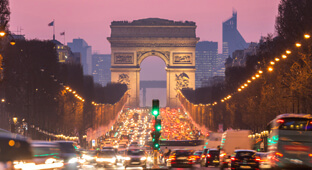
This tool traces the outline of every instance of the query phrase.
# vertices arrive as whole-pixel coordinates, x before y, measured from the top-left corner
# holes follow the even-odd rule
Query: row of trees
[[[267,35],[260,44],[256,55],[247,57],[246,67],[231,67],[226,69],[225,76],[225,82],[211,87],[207,87],[194,90],[184,89],[183,94],[190,102],[195,104],[202,103],[212,103],[216,101],[219,103],[212,107],[214,125],[209,128],[216,129],[219,123],[224,124],[225,128],[238,128],[251,129],[255,131],[259,131],[265,128],[267,123],[277,115],[284,113],[311,113],[312,107],[312,47],[312,43],[311,39],[304,39],[303,34],[312,33],[312,11],[310,10],[312,6],[312,1],[306,0],[281,0],[279,7],[279,12],[276,21],[276,28],[277,36]],[[249,79],[260,69],[264,71],[260,78],[255,80],[245,89],[241,93],[236,90]],[[270,64],[277,57],[281,58],[281,55],[287,50],[292,50],[291,54],[287,55],[287,59],[282,59],[274,65],[274,72],[267,71],[267,68]],[[223,102],[219,101],[231,93],[235,93],[230,100]],[[299,48],[294,45],[297,41],[303,45]]]
[[[30,41],[17,41],[15,46],[7,46],[2,53],[4,57],[4,80],[1,82],[2,86],[1,92],[5,92],[5,109],[12,117],[17,116],[19,120],[24,119],[28,124],[56,134],[77,135],[83,135],[86,129],[93,126],[95,114],[95,108],[92,102],[101,103],[117,103],[127,90],[127,86],[120,84],[109,84],[105,87],[93,83],[93,76],[84,76],[81,64],[65,64],[59,63],[54,43],[50,41],[28,40]],[[78,100],[73,93],[69,92],[64,88],[68,86],[76,91],[85,101]]]

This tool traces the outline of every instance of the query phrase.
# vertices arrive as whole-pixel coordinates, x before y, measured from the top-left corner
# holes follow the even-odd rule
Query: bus
[[[269,133],[267,141],[267,147],[268,149],[270,162],[273,169],[292,168],[300,169],[307,168],[312,168],[312,115],[308,114],[283,114],[278,116],[270,122],[268,127]]]

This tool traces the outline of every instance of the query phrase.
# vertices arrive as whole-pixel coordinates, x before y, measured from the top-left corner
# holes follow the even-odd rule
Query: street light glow
[[[273,65],[276,63],[273,61],[271,61],[270,64]]]
[[[255,75],[257,79],[258,78],[261,76],[258,74]]]
[[[279,58],[275,58],[275,62],[276,60],[277,62],[281,60]]]
[[[3,31],[0,31],[0,36],[3,37],[7,34]]]
[[[251,83],[251,80],[247,80],[247,83]]]
[[[253,76],[252,79],[255,80],[257,78]]]
[[[249,85],[245,83],[244,86],[247,87]]]
[[[271,72],[273,71],[273,68],[272,67],[268,67],[268,71]]]
[[[288,57],[286,55],[282,55],[282,58],[285,59]]]
[[[305,34],[304,37],[304,38],[309,39],[310,37],[310,35],[309,34]]]
[[[286,52],[287,54],[291,54],[291,51],[290,50],[286,50]]]
[[[239,87],[238,89],[239,93],[241,90]]]
[[[240,87],[243,89],[246,87],[242,86]]]
[[[261,70],[257,71],[261,74],[264,72]]]
[[[296,47],[301,47],[301,43],[296,43]]]

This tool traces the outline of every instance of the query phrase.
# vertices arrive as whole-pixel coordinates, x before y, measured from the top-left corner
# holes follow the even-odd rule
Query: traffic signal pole
[[[151,132],[153,144],[154,156],[153,164],[152,168],[154,169],[159,168],[158,163],[158,155],[160,147],[160,143],[159,139],[161,132],[160,134],[161,126],[161,120],[157,118],[159,114],[159,100],[154,99],[152,102],[152,114],[155,118],[155,122],[152,133]]]

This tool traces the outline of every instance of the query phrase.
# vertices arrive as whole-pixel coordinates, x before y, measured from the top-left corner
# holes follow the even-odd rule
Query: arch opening
[[[159,56],[154,56],[146,56],[141,60],[140,65],[141,70],[140,73],[140,106],[143,107],[148,107],[152,106],[152,100],[155,99],[159,99],[161,107],[165,107],[167,100],[166,102],[167,89],[166,85],[167,75],[165,68],[166,68],[166,61],[162,58]]]

